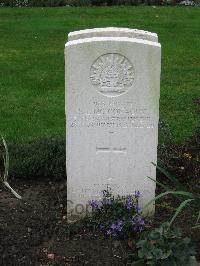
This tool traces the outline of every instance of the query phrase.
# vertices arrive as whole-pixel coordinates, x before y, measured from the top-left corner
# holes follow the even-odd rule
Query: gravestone
[[[69,34],[69,40],[66,44],[65,51],[66,113],[67,151],[67,184],[68,218],[84,215],[87,210],[88,201],[92,199],[101,199],[103,190],[109,189],[115,195],[129,195],[139,190],[142,194],[141,201],[142,206],[155,196],[155,183],[146,177],[156,178],[156,170],[151,162],[157,163],[158,122],[159,115],[160,74],[161,62],[161,47],[157,40],[157,34],[136,30],[117,28],[105,28],[101,29],[86,30]],[[155,211],[152,204],[145,212],[150,215]]]
[[[111,27],[107,28],[99,28],[89,29],[71,32],[68,35],[68,41],[76,40],[79,39],[95,37],[125,37],[134,38],[158,42],[158,38],[157,34],[146,31],[134,29],[124,28],[118,28]]]

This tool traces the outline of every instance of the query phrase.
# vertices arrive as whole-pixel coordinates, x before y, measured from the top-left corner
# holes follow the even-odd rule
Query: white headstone
[[[96,28],[83,30],[71,32],[68,35],[68,41],[71,41],[79,39],[95,37],[125,37],[134,38],[158,42],[158,37],[156,33],[153,33],[146,31],[136,29],[122,28],[109,27],[107,28]]]
[[[84,215],[89,200],[102,198],[102,190],[109,189],[116,195],[129,195],[138,190],[142,193],[141,204],[143,205],[155,196],[155,183],[146,177],[156,178],[156,169],[150,162],[157,163],[157,153],[160,85],[161,47],[157,40],[153,41],[136,38],[131,38],[127,29],[120,29],[120,37],[115,37],[117,30],[109,32],[111,37],[95,37],[87,38],[87,29],[83,35],[78,34],[80,39],[75,39],[66,43],[65,52],[66,72],[65,76],[66,84],[67,156],[67,183],[68,217]],[[155,210],[153,205],[148,208],[148,214],[152,214]],[[156,36],[156,34],[147,33],[148,36]],[[99,36],[96,28],[94,33]]]

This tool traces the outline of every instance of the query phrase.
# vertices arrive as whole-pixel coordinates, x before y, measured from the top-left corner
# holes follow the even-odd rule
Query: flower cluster
[[[139,199],[141,195],[140,191],[135,191],[135,193],[126,197],[119,197],[121,196],[114,197],[110,192],[104,191],[103,197],[101,201],[93,200],[89,201],[89,205],[92,209],[92,220],[95,226],[99,227],[101,231],[105,233],[107,236],[111,236],[117,238],[124,238],[132,236],[136,233],[140,233],[144,228],[145,222],[139,214],[141,210],[139,206]]]
[[[131,221],[132,227],[133,225],[133,230],[136,232],[141,232],[144,228],[145,223],[141,216],[136,216],[136,217],[135,219]]]
[[[136,216],[136,218],[132,220],[131,219],[128,221],[124,221],[120,220],[115,223],[112,223],[109,228],[106,232],[107,235],[109,236],[113,236],[115,237],[119,235],[123,230],[123,226],[127,228],[133,232],[140,233],[144,228],[145,223],[142,217],[140,216]],[[101,226],[101,229],[103,229],[103,226]]]
[[[132,197],[130,196],[128,196],[124,204],[124,207],[128,210],[129,210],[135,206],[135,210],[137,213],[141,211],[140,207],[139,206],[139,202],[138,202],[141,195],[142,194],[138,191],[135,191],[135,196],[134,194],[135,198],[135,203],[134,205],[134,201]]]
[[[133,201],[131,197],[132,196],[128,196],[124,204],[124,207],[128,210],[130,210],[133,206]]]
[[[117,221],[116,223],[112,223],[109,229],[106,231],[107,235],[110,235],[117,236],[117,232],[118,233],[122,231],[123,223],[123,221],[121,220]]]

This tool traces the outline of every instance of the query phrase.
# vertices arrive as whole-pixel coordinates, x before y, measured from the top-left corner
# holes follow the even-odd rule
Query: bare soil
[[[10,184],[24,199],[18,200],[8,191],[4,187],[0,187],[0,266],[25,266],[32,265],[36,266],[57,265],[61,266],[68,265],[130,265],[130,255],[135,252],[129,241],[118,241],[104,238],[100,232],[88,230],[83,224],[73,228],[66,223],[66,181],[56,181],[54,182],[50,179],[31,180],[11,179]],[[182,147],[174,146],[169,149],[164,148],[160,150],[160,157],[164,160],[171,172],[178,176],[181,181],[187,184],[189,188],[199,192],[200,184],[200,179],[199,175],[200,171],[200,135],[198,135]],[[161,222],[166,221],[174,212],[178,202],[169,197],[158,203],[157,202],[155,218],[151,223],[152,227],[159,226]],[[200,262],[200,230],[192,231],[191,226],[195,220],[195,218],[192,211],[183,213],[175,223],[183,229],[187,235],[192,236],[197,246],[197,257]],[[158,180],[163,182],[167,179],[163,176],[158,174]],[[161,191],[158,189],[157,194]]]
[[[18,200],[9,192],[2,187],[0,191],[1,195],[0,204],[0,250],[1,254],[0,261],[0,265],[10,266],[18,265],[22,265],[26,266],[31,265],[60,265],[124,265],[124,260],[126,256],[125,252],[119,242],[103,238],[101,234],[89,232],[83,228],[78,228],[70,233],[66,220],[66,188],[64,182],[59,182],[53,183],[49,180],[39,181],[12,180],[11,184],[22,196],[23,200]]]

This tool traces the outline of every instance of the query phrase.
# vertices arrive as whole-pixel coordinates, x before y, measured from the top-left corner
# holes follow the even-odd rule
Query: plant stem
[[[9,188],[16,198],[21,199],[23,198],[16,192],[14,192],[16,191],[12,189],[12,188],[7,181],[4,181],[3,184],[8,188]]]

